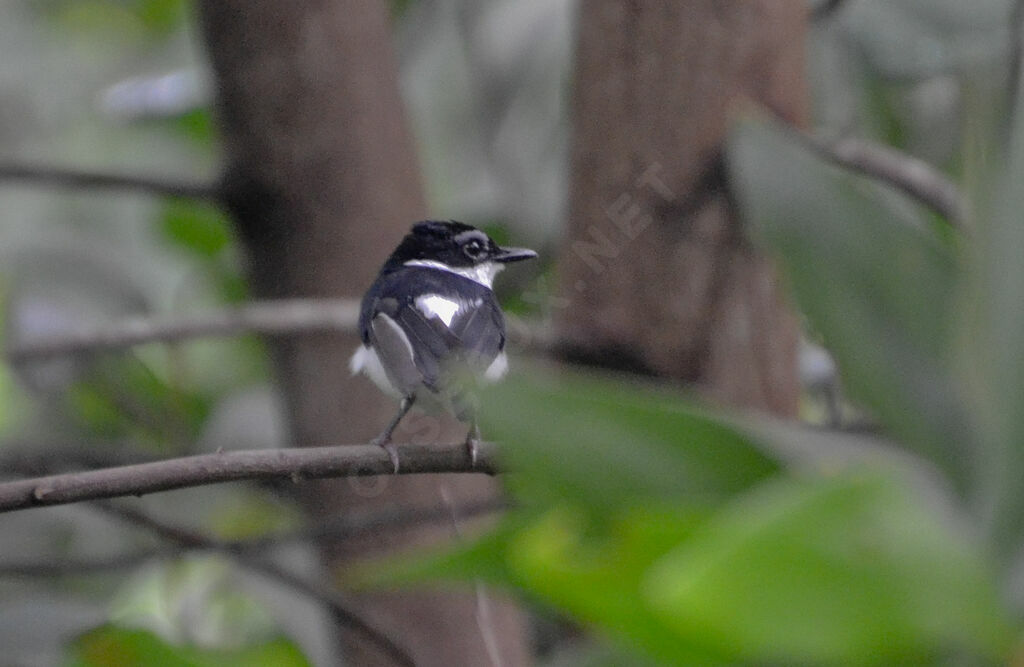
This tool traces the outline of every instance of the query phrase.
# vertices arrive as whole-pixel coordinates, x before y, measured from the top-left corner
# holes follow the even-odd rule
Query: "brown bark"
[[[799,125],[805,118],[803,55],[806,16],[804,0],[590,0],[581,4],[576,65],[568,240],[562,254],[560,290],[569,303],[558,318],[558,337],[565,356],[580,362],[635,370],[692,383],[718,402],[794,415],[798,392],[795,357],[798,329],[771,264],[746,242],[725,193],[721,155],[730,112],[751,99]]]
[[[333,2],[326,0],[210,0],[198,3],[205,40],[216,75],[219,111],[227,158],[224,183],[227,200],[245,244],[254,293],[263,298],[358,296],[370,283],[378,267],[411,222],[424,217],[425,207],[414,150],[403,116],[386,3],[373,0]],[[354,336],[322,335],[274,341],[272,348],[295,442],[305,445],[365,441],[383,427],[395,406],[364,381],[350,379],[346,361],[358,342]],[[491,660],[475,619],[478,604],[472,594],[400,593],[362,596],[354,602],[365,615],[410,651],[420,665],[488,665]],[[465,475],[394,479],[383,476],[376,485],[353,480],[321,484],[305,499],[312,512],[326,513],[367,503],[393,502],[437,506],[442,484],[457,501],[494,493],[493,480]],[[423,529],[362,540],[328,556],[329,565],[340,569],[350,558],[370,558],[388,548],[449,536],[451,532]],[[504,664],[515,665],[527,661],[521,619],[513,608],[500,604],[490,611]],[[361,645],[340,628],[350,665],[388,664],[380,656]]]

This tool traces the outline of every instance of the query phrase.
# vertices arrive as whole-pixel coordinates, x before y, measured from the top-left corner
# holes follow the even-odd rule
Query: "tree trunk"
[[[260,297],[358,297],[372,281],[380,264],[412,222],[424,217],[425,207],[414,149],[404,120],[386,3],[373,0],[333,2],[326,0],[206,0],[199,3],[203,33],[216,77],[218,110],[226,154],[223,190],[246,250],[253,293]],[[300,446],[366,441],[382,429],[396,407],[365,381],[348,377],[347,360],[359,341],[353,336],[321,335],[272,341],[272,353],[288,410],[291,435]],[[493,606],[489,629],[497,639],[488,645],[477,621],[478,599],[468,594],[396,593],[362,595],[354,601],[363,614],[411,652],[418,665],[487,665],[496,650],[507,666],[527,662],[520,614],[508,605]],[[395,502],[410,506],[439,506],[442,484],[457,503],[496,492],[491,480],[475,476],[426,476],[418,478],[378,478],[376,482],[354,479],[303,485],[307,505],[314,514]],[[346,544],[326,555],[329,567],[339,568],[352,558],[369,558],[393,547],[448,537],[453,531],[421,528]],[[339,632],[349,665],[390,664],[339,627]],[[443,433],[421,419],[418,428]]]
[[[556,324],[562,353],[576,362],[638,371],[691,383],[716,402],[794,415],[799,385],[795,360],[798,329],[771,264],[746,242],[725,191],[722,146],[730,116],[746,100],[754,100],[799,125],[805,116],[804,60],[805,0],[591,0],[581,4],[575,78],[569,234],[559,265],[564,307]]]

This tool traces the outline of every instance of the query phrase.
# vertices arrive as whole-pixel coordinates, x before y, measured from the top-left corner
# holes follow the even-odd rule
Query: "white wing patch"
[[[462,305],[458,302],[436,294],[428,294],[415,298],[415,305],[427,318],[436,317],[442,321],[449,328],[455,315],[459,310]]]

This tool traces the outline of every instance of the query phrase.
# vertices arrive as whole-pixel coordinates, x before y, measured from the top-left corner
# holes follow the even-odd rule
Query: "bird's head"
[[[454,221],[423,221],[415,224],[393,253],[384,268],[393,269],[403,266],[435,266],[458,272],[474,270],[483,271],[489,269],[492,276],[508,263],[535,258],[538,253],[524,248],[501,247],[482,231],[470,225]]]

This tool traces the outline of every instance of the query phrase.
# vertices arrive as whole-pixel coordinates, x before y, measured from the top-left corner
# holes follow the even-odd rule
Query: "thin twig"
[[[311,582],[272,562],[232,552],[227,544],[203,534],[165,522],[137,509],[111,503],[97,503],[98,508],[122,521],[144,529],[183,548],[201,548],[224,553],[232,557],[244,567],[295,590],[327,607],[339,622],[359,633],[398,664],[416,666],[409,653],[386,634],[366,621],[357,613],[353,611],[342,597],[324,586]]]
[[[90,575],[113,571],[126,571],[153,559],[177,555],[183,552],[181,548],[164,546],[108,556],[88,558],[63,558],[58,560],[48,561],[38,559],[0,563],[0,577],[47,578]]]
[[[218,188],[212,184],[134,175],[95,172],[63,167],[8,163],[0,163],[0,181],[19,181],[34,185],[61,187],[77,189],[110,189],[140,192],[153,195],[214,201],[219,198]]]
[[[859,139],[848,138],[836,140],[827,140],[800,134],[814,150],[824,157],[837,164],[883,182],[903,192],[943,216],[952,224],[960,228],[964,227],[967,206],[958,187],[926,162],[889,147]]]
[[[134,316],[111,322],[82,327],[30,340],[9,343],[5,354],[11,363],[40,360],[67,355],[77,355],[123,349],[143,344],[178,342],[194,338],[235,336],[253,334],[276,336],[294,336],[333,332],[355,332],[358,321],[360,302],[350,299],[292,299],[258,302],[228,310],[218,310],[196,314],[155,317]],[[509,338],[522,346],[538,350],[551,348],[552,333],[541,328],[529,325],[510,315],[507,319]]]
[[[250,333],[269,335],[292,335],[355,330],[359,314],[358,302],[351,300],[295,299],[256,303],[229,310],[216,311],[195,315],[178,315],[159,318],[137,316],[122,319],[113,323],[87,326],[53,335],[9,344],[6,353],[11,362],[124,348],[152,342],[172,342],[199,337],[233,336]]]
[[[0,513],[30,508],[125,496],[138,496],[156,492],[231,481],[278,479],[294,480],[391,474],[394,468],[388,455],[382,448],[371,445],[344,445],[331,447],[247,450],[183,457],[154,462],[0,483]],[[496,473],[496,450],[492,443],[481,443],[475,467],[463,443],[438,445],[397,445],[401,474],[460,472]]]
[[[348,540],[366,535],[443,522],[450,520],[450,510],[446,507],[424,508],[394,507],[353,515],[347,514],[330,518],[307,526],[253,537],[219,541],[219,551],[228,551],[234,554],[255,554],[296,543],[316,543],[321,544]],[[74,576],[86,576],[117,570],[129,569],[153,559],[176,557],[188,552],[201,552],[210,550],[206,545],[160,546],[121,554],[84,558],[62,558],[50,561],[33,560],[0,562],[0,577],[44,578]],[[500,499],[489,499],[464,506],[461,515],[468,518],[499,512],[508,508],[510,504]]]
[[[233,550],[246,552],[257,551],[292,543],[346,541],[366,535],[387,532],[434,523],[446,522],[450,517],[450,510],[446,507],[422,508],[398,507],[353,515],[347,514],[326,519],[317,523],[290,531],[284,531],[267,535],[238,540],[230,543]],[[462,510],[462,517],[475,517],[508,509],[509,502],[499,498],[491,498],[466,505]]]

